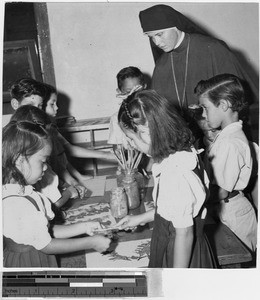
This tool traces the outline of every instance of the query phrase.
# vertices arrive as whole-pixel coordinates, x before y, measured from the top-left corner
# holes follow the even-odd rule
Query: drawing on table
[[[65,224],[71,224],[80,222],[93,221],[97,221],[99,222],[106,227],[115,225],[116,224],[116,220],[115,219],[112,215],[110,209],[110,207],[108,203],[97,203],[93,204],[90,204],[82,206],[76,209],[68,210],[66,211],[65,220]]]
[[[110,253],[104,255],[97,252],[86,252],[86,261],[87,267],[100,268],[100,267],[107,268],[127,268],[127,267],[131,268],[148,267],[149,258],[150,252],[150,239],[142,239],[140,240],[135,240],[131,241],[119,242],[115,250]]]

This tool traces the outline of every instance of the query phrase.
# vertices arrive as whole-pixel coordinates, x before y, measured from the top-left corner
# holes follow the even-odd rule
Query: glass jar
[[[128,204],[129,209],[133,209],[137,208],[140,204],[140,196],[139,187],[137,181],[135,177],[135,171],[133,170],[125,170],[122,177],[122,181],[120,183],[124,188],[127,196]]]
[[[112,216],[115,218],[122,218],[126,216],[128,212],[128,206],[127,197],[124,188],[120,187],[118,187],[111,190],[110,207]]]
[[[134,172],[134,176],[137,182],[140,194],[140,198],[143,199],[145,195],[145,180],[143,174],[142,174],[137,170],[139,169],[135,169],[133,170]]]
[[[121,172],[122,173],[117,174],[117,186],[122,187],[124,186],[123,181],[123,180],[126,176],[127,172],[129,175],[129,173],[133,174],[133,175],[137,182],[139,190],[141,195],[144,190],[145,184],[144,176],[139,172],[137,168],[136,169],[130,170],[126,170],[122,169]]]

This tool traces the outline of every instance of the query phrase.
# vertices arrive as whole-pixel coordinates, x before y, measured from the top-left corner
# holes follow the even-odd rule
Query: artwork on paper
[[[113,226],[117,223],[116,222],[115,218],[112,216],[109,204],[107,203],[96,203],[92,204],[88,204],[75,209],[67,210],[65,214],[65,223],[63,224],[72,224],[80,222],[95,221],[99,222],[103,225],[107,227]]]
[[[103,254],[96,252],[86,252],[86,263],[88,268],[135,268],[148,267],[150,251],[150,239],[143,239],[139,240],[135,240],[122,242],[119,242],[116,248],[112,252],[107,254]]]

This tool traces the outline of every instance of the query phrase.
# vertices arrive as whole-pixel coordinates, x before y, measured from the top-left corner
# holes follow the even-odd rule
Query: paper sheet
[[[110,207],[108,203],[96,203],[94,204],[90,204],[82,206],[79,207],[79,208],[66,211],[65,222],[65,224],[71,224],[79,222],[93,221],[97,221],[106,226],[106,227],[115,225],[116,224],[116,220],[115,219],[112,215],[110,209]]]
[[[91,179],[83,180],[83,182],[85,186],[88,190],[86,194],[86,197],[103,196],[104,196],[106,181],[106,176],[98,176]]]
[[[104,255],[97,252],[86,252],[86,262],[87,268],[129,268],[148,267],[150,251],[150,239],[142,239],[140,240],[128,241],[124,242],[120,242],[112,253],[106,254]]]

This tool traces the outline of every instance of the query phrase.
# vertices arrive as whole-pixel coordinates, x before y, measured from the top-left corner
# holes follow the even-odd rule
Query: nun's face
[[[173,50],[175,47],[180,37],[181,32],[175,27],[174,28],[162,30],[155,31],[149,32],[147,34],[152,40],[157,47],[161,49],[165,52],[169,52]]]

